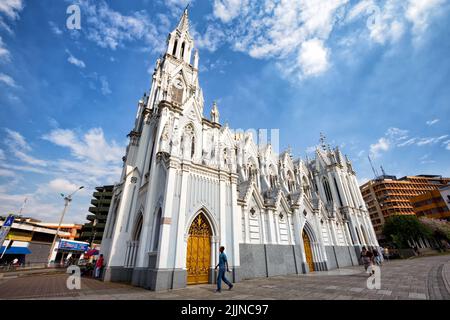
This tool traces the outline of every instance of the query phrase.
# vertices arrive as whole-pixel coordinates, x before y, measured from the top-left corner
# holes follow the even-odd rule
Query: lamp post
[[[93,244],[95,240],[96,232],[96,227],[98,220],[95,218],[93,222],[93,235],[92,240],[90,246],[91,244],[91,249],[93,249]]]
[[[59,223],[53,240],[48,259],[48,264],[50,267],[51,258],[52,254],[53,254],[56,241],[63,219],[67,211],[69,205],[72,200],[72,197],[75,193],[84,188],[84,186],[81,186],[71,194],[67,196],[64,196],[64,194],[61,194],[64,198],[65,203]]]

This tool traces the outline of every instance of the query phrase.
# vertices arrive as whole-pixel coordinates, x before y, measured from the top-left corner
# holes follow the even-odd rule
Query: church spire
[[[188,11],[189,3],[184,10],[183,15],[182,15],[178,24],[177,29],[182,32],[188,31],[189,29],[189,22]]]
[[[189,32],[189,26],[188,7],[186,7],[175,30],[171,32],[168,38],[167,54],[171,55],[177,59],[181,60],[188,64],[191,64],[191,58],[194,45],[193,39]]]

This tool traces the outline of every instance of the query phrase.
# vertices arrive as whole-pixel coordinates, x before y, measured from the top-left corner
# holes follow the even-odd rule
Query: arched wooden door
[[[186,265],[187,269],[187,284],[194,284],[209,283],[209,272],[211,261],[211,237],[212,235],[211,228],[206,218],[203,213],[200,213],[194,220],[189,230],[189,234],[186,257],[187,257]]]
[[[303,238],[304,248],[306,259],[309,269],[310,273],[312,271],[314,271],[314,266],[312,252],[310,240],[306,232],[304,230],[302,236]]]

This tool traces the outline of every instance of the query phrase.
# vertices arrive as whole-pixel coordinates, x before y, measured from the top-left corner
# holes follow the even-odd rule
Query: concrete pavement
[[[295,275],[247,280],[235,284],[233,290],[229,291],[225,290],[221,293],[214,293],[215,286],[210,284],[189,286],[186,288],[162,292],[154,292],[124,284],[102,282],[87,278],[82,279],[81,290],[69,290],[66,286],[67,274],[32,276],[10,279],[0,279],[0,299],[99,299],[103,300],[118,299],[166,299],[201,300],[220,299],[233,300],[288,299],[353,300],[408,299],[423,300],[427,299],[446,300],[450,299],[450,255],[441,255],[403,260],[395,260],[384,264],[381,269],[381,288],[372,290],[367,288],[367,276],[364,272],[362,267],[353,267],[325,272],[318,272],[302,275]]]

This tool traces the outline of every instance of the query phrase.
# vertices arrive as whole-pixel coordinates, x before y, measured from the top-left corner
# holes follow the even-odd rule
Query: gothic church
[[[130,133],[120,183],[115,185],[101,248],[106,264],[105,281],[124,281],[153,290],[161,290],[184,287],[189,284],[214,283],[218,246],[225,245],[234,283],[244,279],[328,270],[358,264],[359,248],[379,246],[350,161],[337,148],[332,149],[324,144],[316,149],[314,159],[293,159],[289,150],[277,155],[270,144],[261,145],[255,142],[252,134],[236,133],[220,123],[218,106],[214,103],[209,118],[204,118],[204,100],[198,77],[199,55],[189,31],[188,11],[185,10],[175,30],[168,36],[166,53],[156,63],[150,91],[139,102],[134,127]]]

